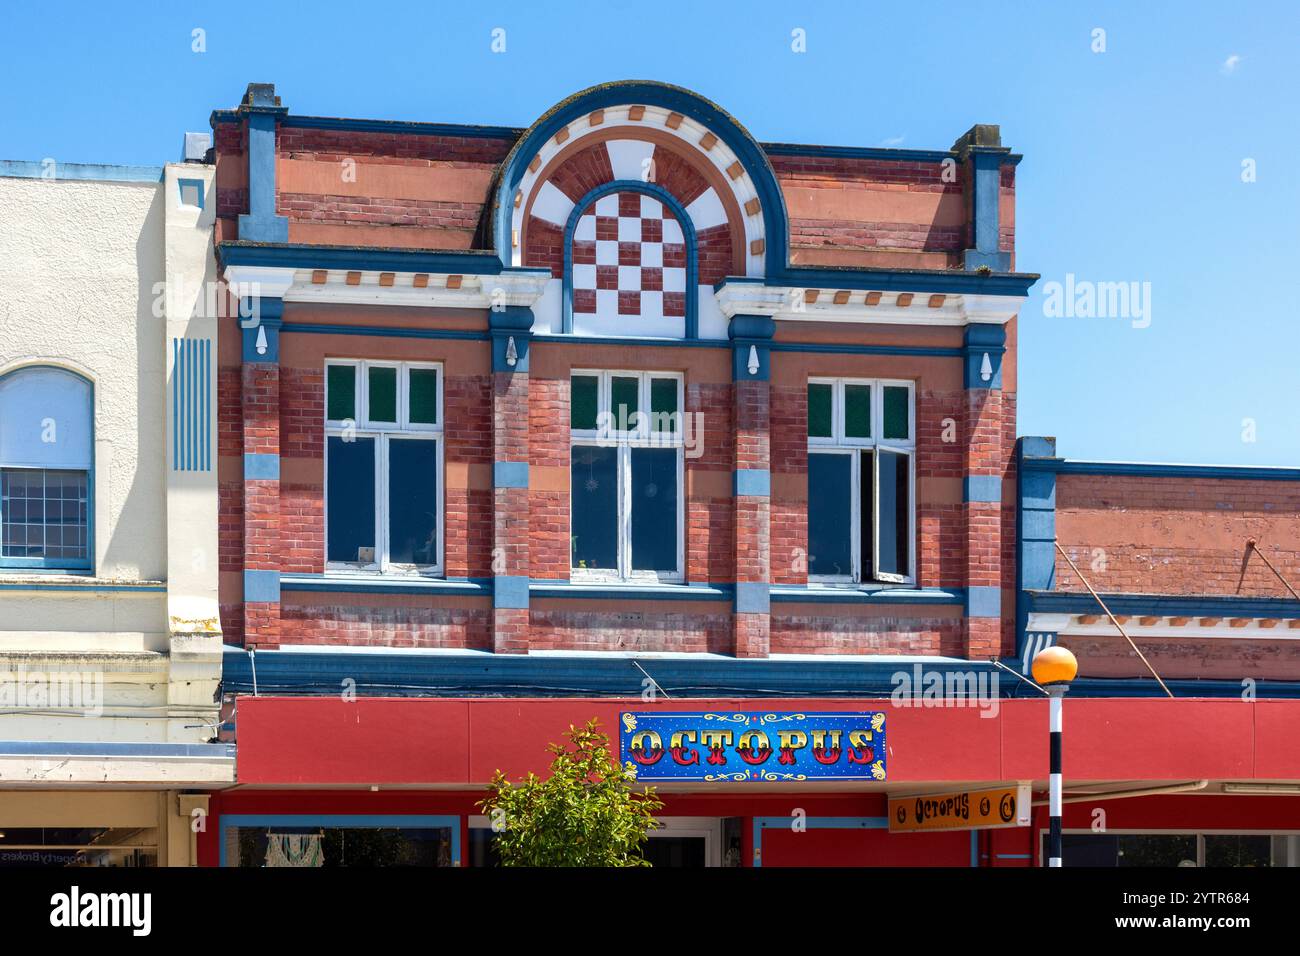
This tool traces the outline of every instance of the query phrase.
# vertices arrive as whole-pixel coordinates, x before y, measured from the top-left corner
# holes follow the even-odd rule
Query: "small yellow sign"
[[[888,800],[889,828],[890,832],[912,832],[1002,828],[1028,825],[1030,821],[1031,798],[1028,784],[1008,787],[895,797]]]

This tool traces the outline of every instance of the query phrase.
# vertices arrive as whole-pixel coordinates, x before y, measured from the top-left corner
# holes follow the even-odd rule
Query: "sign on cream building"
[[[192,161],[157,167],[119,167],[40,162],[0,162],[0,511],[0,865],[187,865],[194,839],[205,823],[206,792],[233,781],[233,747],[218,742],[221,633],[217,607],[217,511],[213,166],[203,163],[201,143]]]

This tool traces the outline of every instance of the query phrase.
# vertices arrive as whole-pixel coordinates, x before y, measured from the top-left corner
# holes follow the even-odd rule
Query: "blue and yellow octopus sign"
[[[620,715],[620,753],[623,764],[634,772],[639,780],[698,780],[714,782],[775,782],[860,779],[884,782],[886,775],[885,713],[881,712],[625,712]]]

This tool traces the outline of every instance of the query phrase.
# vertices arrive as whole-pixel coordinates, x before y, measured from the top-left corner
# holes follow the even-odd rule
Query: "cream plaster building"
[[[218,605],[213,167],[199,160],[158,167],[117,167],[0,161],[0,864],[186,865],[192,862],[193,830],[205,823],[206,792],[234,781],[233,747],[217,742],[221,644]]]

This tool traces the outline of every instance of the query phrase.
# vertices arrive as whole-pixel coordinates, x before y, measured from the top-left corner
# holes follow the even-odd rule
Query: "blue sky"
[[[717,4],[607,0],[595,3],[319,3],[136,3],[123,13],[103,4],[10,5],[0,43],[6,81],[0,89],[0,158],[150,164],[177,158],[183,130],[207,130],[210,109],[234,106],[248,81],[271,81],[293,113],[525,126],[556,101],[595,82],[627,78],[658,79],[687,86],[719,102],[763,141],[944,148],[973,123],[1000,123],[1004,142],[1025,155],[1018,172],[1018,268],[1044,275],[1020,317],[1020,433],[1057,436],[1066,457],[1300,466],[1300,311],[1293,285],[1300,248],[1300,180],[1292,167],[1300,151],[1300,3],[981,3],[952,6],[837,2]],[[1150,320],[1046,316],[1043,287],[1069,273],[1081,282],[1150,282]],[[791,31],[805,30],[807,52],[791,52]],[[506,52],[490,51],[495,27],[505,28]],[[1255,182],[1242,182],[1244,160],[1254,160]],[[194,29],[204,30],[205,52],[192,50]],[[1105,52],[1093,52],[1095,29],[1105,30]]]

